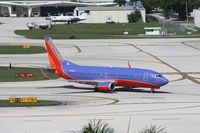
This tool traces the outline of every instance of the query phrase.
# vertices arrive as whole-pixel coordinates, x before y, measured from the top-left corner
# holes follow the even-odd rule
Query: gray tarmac
[[[165,127],[167,132],[172,133],[200,133],[199,125],[200,121],[200,46],[198,37],[193,39],[180,38],[178,39],[133,39],[111,40],[54,40],[66,58],[75,63],[82,65],[90,65],[128,67],[128,60],[130,60],[133,67],[152,69],[162,73],[170,80],[169,84],[163,87],[154,94],[151,94],[149,89],[142,88],[132,89],[133,90],[120,88],[114,92],[110,93],[93,92],[93,86],[84,85],[70,82],[64,79],[28,82],[0,82],[0,95],[1,99],[6,99],[10,97],[36,96],[40,99],[60,100],[67,104],[51,107],[40,107],[0,108],[0,132],[5,133],[62,133],[79,132],[83,126],[91,120],[102,120],[114,128],[116,133],[127,133],[128,129],[130,133],[137,133],[147,126],[153,125]],[[48,67],[48,61],[47,54],[34,54],[30,55],[0,55],[0,64],[6,66],[11,62],[14,66],[37,67]],[[9,38],[9,32],[8,36],[4,36],[0,45],[9,44],[15,42],[19,45],[26,43],[33,45],[44,45],[42,40],[29,40],[19,36],[13,38],[6,41],[6,38]]]

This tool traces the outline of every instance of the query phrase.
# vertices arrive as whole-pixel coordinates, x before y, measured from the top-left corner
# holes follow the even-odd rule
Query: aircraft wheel
[[[98,87],[95,86],[94,90],[95,92],[99,92],[99,91]]]
[[[155,93],[155,90],[153,89],[151,89],[151,93]]]

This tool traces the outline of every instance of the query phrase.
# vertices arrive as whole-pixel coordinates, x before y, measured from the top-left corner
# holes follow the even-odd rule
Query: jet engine
[[[98,91],[106,91],[115,90],[115,84],[111,82],[102,82],[98,83],[97,87]]]

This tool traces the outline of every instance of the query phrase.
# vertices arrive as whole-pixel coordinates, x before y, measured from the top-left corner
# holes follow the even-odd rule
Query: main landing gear
[[[155,93],[155,89],[153,88],[151,88],[151,93]]]

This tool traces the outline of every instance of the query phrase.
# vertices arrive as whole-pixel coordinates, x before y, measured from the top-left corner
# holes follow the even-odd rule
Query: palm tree
[[[114,0],[114,2],[118,4],[120,6],[125,6],[126,2],[126,0]]]
[[[110,128],[107,123],[105,123],[100,120],[99,120],[96,122],[95,118],[94,120],[89,122],[88,124],[83,127],[82,132],[83,133],[113,133],[114,132],[113,128]]]
[[[160,127],[162,126],[156,127],[156,125],[152,125],[149,127],[145,126],[147,127],[141,131],[138,132],[141,133],[166,133],[165,130],[165,128]]]

